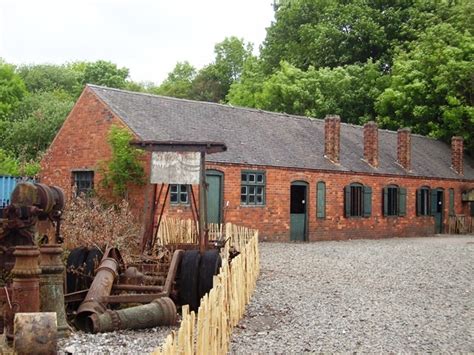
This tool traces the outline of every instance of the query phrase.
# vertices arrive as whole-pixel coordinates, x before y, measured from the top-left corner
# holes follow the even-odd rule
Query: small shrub
[[[102,186],[106,188],[112,188],[114,195],[120,198],[126,197],[127,191],[127,187],[129,183],[140,185],[144,184],[144,170],[139,159],[143,156],[144,151],[133,147],[129,144],[133,137],[129,131],[121,127],[113,125],[108,134],[108,142],[111,148],[112,156],[110,160],[106,162],[101,162],[100,169],[103,175]]]

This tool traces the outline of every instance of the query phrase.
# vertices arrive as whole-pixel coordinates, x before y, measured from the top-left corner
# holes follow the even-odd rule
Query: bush
[[[130,259],[132,255],[139,254],[140,234],[141,228],[136,217],[131,212],[129,205],[127,201],[123,201],[116,205],[105,205],[96,197],[83,198],[79,197],[70,200],[65,208],[62,224],[62,234],[64,238],[65,248],[69,250],[80,246],[97,247],[104,251],[107,246],[116,247],[121,251],[122,255],[126,261]]]
[[[115,125],[111,127],[108,136],[108,142],[111,148],[112,156],[108,162],[101,162],[101,172],[103,176],[101,183],[103,187],[108,188],[112,187],[114,195],[120,198],[126,197],[128,184],[142,185],[144,182],[144,170],[139,159],[144,155],[143,150],[138,149],[133,147],[129,144],[133,137],[131,133],[126,129]]]

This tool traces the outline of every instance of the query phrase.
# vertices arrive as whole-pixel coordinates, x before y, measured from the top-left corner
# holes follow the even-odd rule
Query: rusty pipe
[[[82,330],[85,330],[87,326],[88,318],[91,314],[100,314],[105,312],[106,308],[103,300],[105,295],[106,296],[110,295],[114,281],[118,276],[119,263],[114,258],[104,257],[99,266],[95,277],[84,300],[79,307],[75,321],[77,327]]]
[[[169,297],[164,297],[155,300],[148,304],[129,308],[117,311],[109,310],[102,314],[92,314],[89,319],[87,331],[92,333],[107,332],[124,329],[141,329],[159,326],[167,326],[176,324],[177,318],[177,311],[174,303]]]
[[[161,286],[136,285],[126,284],[124,285],[114,285],[113,288],[114,291],[128,291],[147,292],[159,292],[163,291],[163,287]]]

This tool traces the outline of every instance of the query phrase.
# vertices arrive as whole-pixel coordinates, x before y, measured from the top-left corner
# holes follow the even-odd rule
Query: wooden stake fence
[[[474,233],[474,218],[470,216],[461,215],[458,215],[454,216],[450,216],[448,222],[448,233],[451,234],[469,234]]]
[[[213,287],[209,293],[202,298],[196,319],[194,312],[189,312],[189,306],[182,306],[182,320],[179,330],[169,335],[160,349],[156,350],[153,354],[225,354],[228,350],[232,329],[238,324],[244,313],[247,305],[255,288],[259,271],[258,231],[229,224],[224,226],[216,226],[213,232],[222,235],[225,230],[225,237],[230,239],[223,251],[224,256],[220,273],[214,279]],[[227,258],[229,247],[235,247],[241,253],[231,261],[230,266]]]

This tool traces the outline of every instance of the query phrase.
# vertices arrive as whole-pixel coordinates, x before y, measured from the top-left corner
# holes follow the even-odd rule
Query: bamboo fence
[[[224,256],[220,273],[214,277],[213,287],[210,292],[203,297],[196,317],[195,312],[190,312],[188,306],[182,306],[182,320],[179,329],[171,333],[160,348],[152,354],[222,354],[227,353],[232,330],[243,316],[246,307],[255,288],[259,270],[258,231],[230,224],[214,226],[212,230],[217,239],[225,237],[228,241],[222,252]],[[229,262],[227,257],[230,248],[234,248],[241,253]]]
[[[456,216],[451,216],[449,217],[448,226],[448,233],[451,234],[469,234],[474,233],[474,218],[470,216],[460,215],[454,215]]]
[[[157,245],[164,245],[172,243],[197,243],[197,233],[196,224],[190,219],[186,220],[170,218],[163,218],[160,225],[157,236]]]

